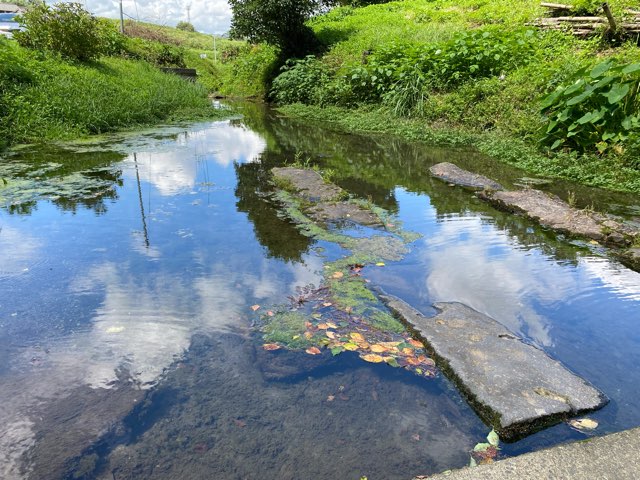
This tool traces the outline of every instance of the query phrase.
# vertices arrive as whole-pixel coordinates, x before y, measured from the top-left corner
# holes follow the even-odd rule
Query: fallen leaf
[[[417,348],[423,348],[423,344],[420,342],[414,339],[409,339],[408,342],[412,345]]]
[[[310,347],[305,350],[305,352],[311,355],[317,355],[321,353],[321,351],[316,347]]]
[[[313,334],[310,332],[306,331],[304,334],[304,337],[308,340],[312,338]]]
[[[406,347],[402,349],[402,353],[405,355],[409,356],[413,356],[414,352],[414,350],[410,348]]]
[[[326,322],[326,323],[328,327],[333,329],[337,329],[338,327],[337,325],[331,322]]]
[[[334,395],[328,395],[327,400],[329,402],[330,402],[334,401],[335,397]]]
[[[342,278],[344,275],[344,273],[339,271],[335,272],[331,275],[331,278],[338,279]]]
[[[120,333],[124,331],[126,329],[122,326],[113,326],[115,327],[110,327],[106,329],[106,333]]]
[[[413,441],[420,441],[420,435],[418,434],[413,434],[411,437]]]
[[[280,349],[281,347],[280,345],[272,343],[266,343],[268,344],[264,344],[263,347],[266,350],[271,351]]]
[[[344,349],[350,351],[356,351],[358,348],[359,347],[355,344],[350,342],[344,344]]]
[[[325,323],[321,323],[317,325],[317,328],[321,330],[326,330],[330,327]]]
[[[416,358],[414,357],[410,357],[406,359],[409,364],[413,366],[417,366],[420,365],[420,361]]]
[[[592,430],[598,427],[598,422],[594,420],[587,418],[580,419],[573,419],[568,422],[570,426],[578,430]]]
[[[300,338],[300,335],[295,335],[291,338],[294,340],[296,340]]]
[[[383,357],[379,355],[375,354],[367,354],[360,357],[363,359],[368,362],[375,363],[380,363],[384,361]]]
[[[251,308],[253,311],[257,311],[260,307],[260,305],[256,305],[258,304],[251,306]]]
[[[489,434],[488,433],[487,439],[490,445],[497,447],[499,444],[499,437],[497,433],[496,433],[494,429],[493,428]]]
[[[357,332],[354,332],[350,333],[350,336],[354,341],[359,342],[364,342],[365,340],[364,336],[361,334]]]
[[[384,357],[384,361],[389,365],[393,367],[399,367],[399,365],[397,361],[394,357]]]
[[[335,332],[330,331],[326,331],[325,333],[327,337],[331,339],[335,339],[336,335]]]
[[[337,346],[333,348],[331,348],[331,352],[333,356],[335,356],[343,352],[345,347]]]
[[[385,263],[383,262],[378,262],[377,261],[376,266],[380,267],[384,267],[385,265]]]
[[[273,317],[275,315],[273,311],[268,311],[267,314],[268,316]]]
[[[332,303],[330,302],[325,302],[324,301],[323,306],[326,307],[332,306]]]
[[[382,353],[387,351],[387,348],[382,345],[378,344],[374,344],[370,346],[371,351],[375,353]]]
[[[322,315],[318,313],[313,313],[311,316],[316,319],[318,319],[322,317]]]

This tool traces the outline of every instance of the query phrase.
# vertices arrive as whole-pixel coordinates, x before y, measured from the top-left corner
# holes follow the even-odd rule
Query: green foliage
[[[164,74],[146,63],[114,58],[108,58],[91,65],[69,64],[53,57],[41,59],[37,53],[20,47],[13,42],[2,41],[0,45],[0,136],[6,145],[21,142],[38,142],[61,138],[69,138],[158,122],[162,120],[206,116],[213,117],[216,113],[206,96],[206,90],[199,85],[186,82],[178,77]]]
[[[640,99],[638,95],[638,89],[640,85],[640,63],[635,63],[616,65],[609,59],[589,69],[585,68],[579,70],[567,85],[560,86],[553,92],[542,99],[541,110],[549,119],[541,141],[554,149],[561,147],[568,147],[580,152],[595,150],[602,153],[633,135],[640,133]]]
[[[185,21],[181,21],[177,23],[176,28],[176,29],[189,32],[195,32],[195,27],[190,23]]]
[[[184,68],[186,65],[184,59],[184,48],[150,40],[146,40],[138,38],[127,38],[123,46],[122,56],[133,59],[143,60],[153,65],[164,67],[173,67]]]
[[[300,58],[319,49],[319,43],[314,33],[305,23],[314,13],[319,8],[320,4],[317,0],[229,0],[233,13],[231,29],[231,36],[237,38],[246,38],[252,42],[263,42],[279,48],[283,59],[294,58]]]
[[[97,19],[88,12],[78,3],[60,3],[51,7],[43,2],[29,7],[26,12],[19,17],[19,22],[25,29],[14,35],[19,44],[28,48],[56,53],[67,59],[82,61],[88,61],[97,58],[102,54],[103,46],[100,24]]]
[[[329,75],[325,66],[313,56],[308,56],[300,60],[289,60],[282,68],[282,73],[273,81],[272,88],[272,97],[276,102],[284,104],[292,103],[319,104],[324,103],[322,98],[326,82],[327,83]]]

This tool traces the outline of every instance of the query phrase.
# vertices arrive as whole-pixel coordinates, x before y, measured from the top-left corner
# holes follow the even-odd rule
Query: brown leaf
[[[311,355],[317,355],[321,353],[321,351],[316,347],[311,347],[305,350],[306,352],[307,353]]]
[[[375,353],[382,353],[387,351],[387,349],[385,346],[378,344],[374,344],[370,346],[371,351]]]
[[[278,350],[282,347],[280,345],[272,343],[268,343],[263,345],[263,348],[268,351]]]
[[[338,272],[334,272],[331,276],[331,278],[338,279],[344,277],[344,273],[340,271],[336,271]]]
[[[331,339],[335,339],[336,334],[335,333],[335,332],[330,331],[326,331],[325,333],[327,337]]]
[[[267,314],[268,316],[273,317],[275,315],[273,311],[268,311]]]
[[[352,332],[351,334],[350,332],[350,337],[356,342],[365,342],[365,339],[363,335],[357,332]]]
[[[325,323],[321,323],[317,325],[317,328],[321,330],[326,330],[330,327]]]
[[[375,354],[367,354],[360,357],[364,360],[368,362],[375,363],[380,363],[384,361],[383,357],[379,355]]]
[[[260,307],[260,305],[256,305],[258,304],[251,306],[251,308],[253,311],[257,311]]]
[[[417,348],[423,348],[423,344],[420,342],[414,339],[409,339],[408,342],[413,346]]]
[[[327,400],[328,402],[332,402],[335,398],[335,396],[333,395],[328,395]]]

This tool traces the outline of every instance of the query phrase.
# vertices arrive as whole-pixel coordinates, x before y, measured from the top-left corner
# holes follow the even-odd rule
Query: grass
[[[90,64],[72,64],[53,57],[43,57],[39,54],[22,48],[13,42],[3,41],[0,47],[0,107],[2,111],[0,118],[0,136],[6,145],[18,143],[40,142],[56,139],[68,139],[166,121],[197,118],[212,118],[226,114],[212,108],[206,89],[200,85],[187,82],[177,76],[165,74],[145,62],[113,58],[106,58]]]

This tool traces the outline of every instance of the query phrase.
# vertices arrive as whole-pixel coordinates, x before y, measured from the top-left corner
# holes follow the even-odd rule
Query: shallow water
[[[264,352],[252,326],[257,317],[250,306],[282,304],[301,287],[320,284],[323,263],[343,253],[337,246],[303,237],[269,199],[268,171],[297,157],[332,171],[334,181],[357,197],[368,199],[398,216],[405,228],[423,234],[403,260],[361,272],[367,279],[430,315],[434,301],[459,301],[488,314],[606,392],[612,403],[590,416],[600,422],[597,435],[640,425],[640,372],[635,367],[640,360],[640,275],[621,266],[593,245],[568,241],[519,217],[500,213],[463,191],[430,178],[428,165],[449,160],[511,185],[523,182],[524,173],[502,166],[472,151],[435,148],[388,138],[349,136],[285,119],[254,105],[244,105],[245,119],[184,125],[43,149],[25,149],[5,157],[1,165],[0,203],[0,478],[336,478],[403,479],[466,465],[470,451],[489,431],[445,378],[426,379],[386,365],[364,363],[353,353],[317,358],[301,352]],[[554,181],[544,187],[564,197],[575,194],[578,204],[610,209],[630,221],[639,221],[640,203],[636,196],[608,193]],[[502,448],[505,456],[585,437],[562,423]]]

